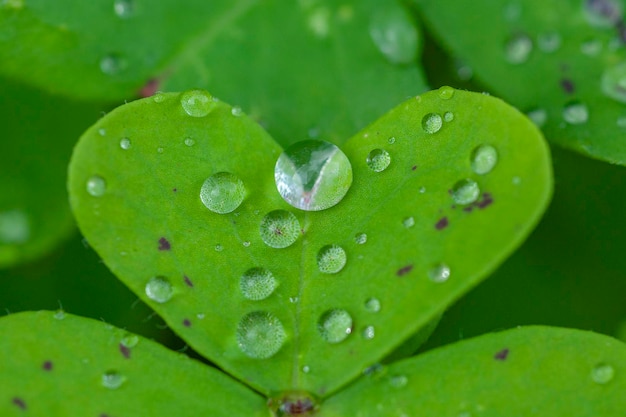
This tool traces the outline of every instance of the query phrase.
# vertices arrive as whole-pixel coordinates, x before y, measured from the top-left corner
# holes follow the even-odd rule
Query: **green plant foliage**
[[[0,413],[3,417],[34,416],[113,416],[146,415],[158,417],[203,415],[220,417],[245,416],[267,416],[264,399],[220,372],[178,353],[173,352],[151,341],[98,321],[47,311],[14,314],[0,320],[0,349],[9,360],[4,360],[0,374]]]
[[[402,415],[457,416],[529,416],[538,412],[542,415],[603,416],[618,416],[626,407],[626,346],[611,338],[585,331],[540,327],[527,327],[480,337],[437,350],[381,368],[352,385],[344,391],[330,398],[324,404],[320,417]]]
[[[121,100],[150,94],[157,89],[171,91],[184,90],[195,86],[209,89],[215,94],[242,107],[265,126],[281,144],[294,143],[309,136],[341,141],[407,97],[425,91],[426,87],[417,60],[421,47],[421,39],[415,21],[400,1],[350,0],[339,3],[331,1],[190,0],[181,8],[175,0],[152,2],[124,0],[71,1],[19,0],[0,5],[0,72],[57,93],[85,99]],[[24,67],[38,69],[34,71],[23,71]]]
[[[70,167],[69,187],[72,205],[82,231],[112,271],[156,311],[199,352],[263,393],[301,389],[326,397],[395,348],[496,267],[522,241],[541,215],[551,194],[551,173],[548,151],[537,129],[522,115],[493,97],[444,88],[406,101],[348,141],[343,150],[352,164],[354,183],[342,201],[330,209],[317,212],[296,211],[279,197],[274,180],[274,165],[282,149],[253,120],[200,90],[179,94],[163,94],[121,106],[88,130],[77,146]],[[262,289],[248,296],[242,283],[248,275],[261,276]],[[206,201],[225,196],[229,204],[216,207]],[[213,189],[201,198],[201,188],[210,176]],[[320,254],[333,247],[330,259]],[[322,268],[320,259],[332,260]],[[268,270],[272,278],[254,268]]]
[[[531,116],[543,129],[548,139],[554,143],[592,157],[618,164],[626,165],[626,148],[619,138],[626,128],[625,93],[626,68],[623,44],[625,40],[623,2],[614,0],[569,1],[553,0],[512,1],[488,0],[477,2],[467,12],[459,13],[466,5],[465,1],[414,0],[427,25],[454,57],[461,60],[472,70],[478,81]]]
[[[65,187],[67,166],[75,138],[100,115],[100,106],[93,104],[88,105],[54,97],[36,90],[0,79],[0,94],[3,110],[0,115],[0,130],[2,137],[2,168],[0,172],[0,269],[31,260],[48,252],[61,240],[67,238],[74,229],[74,222],[69,209]]]

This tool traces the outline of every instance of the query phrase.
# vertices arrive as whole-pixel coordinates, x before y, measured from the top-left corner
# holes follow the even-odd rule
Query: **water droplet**
[[[117,16],[124,19],[129,18],[134,14],[134,5],[132,0],[115,0],[114,5],[114,11]]]
[[[120,343],[124,346],[128,348],[132,348],[136,346],[137,345],[139,341],[139,337],[136,335],[128,333],[123,336]]]
[[[232,106],[231,113],[232,115],[238,117],[242,115],[243,115],[243,110],[238,106],[234,106],[233,108]]]
[[[321,273],[330,274],[335,274],[342,270],[346,264],[347,258],[345,250],[341,247],[337,245],[327,245],[320,249],[317,255],[317,264]]]
[[[370,21],[369,32],[374,43],[387,60],[393,64],[408,64],[413,62],[417,59],[418,45],[418,34],[411,16],[407,12],[404,8],[398,6],[390,7],[378,8],[372,16]]]
[[[311,13],[308,19],[308,27],[318,38],[323,39],[327,37],[329,33],[330,29],[330,12],[327,8],[323,7],[319,7]]]
[[[98,129],[98,135],[105,137],[103,136],[106,136],[106,129],[102,128]]]
[[[583,5],[583,11],[588,23],[592,26],[602,28],[610,28],[619,22],[623,15],[623,7],[620,0],[584,0]]]
[[[357,233],[354,238],[356,244],[357,244],[361,245],[366,243],[367,241],[367,234],[363,233]]]
[[[201,320],[205,319],[206,315],[205,313],[197,313],[196,316],[199,320]]]
[[[450,122],[454,120],[454,114],[451,112],[445,112],[443,117],[445,122]]]
[[[308,374],[310,371],[310,367],[308,365],[304,365],[302,368],[302,372],[306,374]]]
[[[381,308],[381,302],[376,298],[372,297],[372,298],[367,299],[365,303],[365,308],[368,312],[375,313],[379,312]]]
[[[546,110],[541,108],[537,108],[532,110],[527,113],[527,115],[536,126],[540,128],[544,126],[547,121],[547,112]]]
[[[603,363],[597,365],[592,369],[591,376],[593,381],[598,384],[606,384],[610,382],[614,377],[615,372],[614,368],[610,365]]]
[[[626,62],[622,62],[605,69],[602,75],[601,86],[603,93],[607,96],[622,103],[626,103]]]
[[[395,388],[401,388],[407,385],[408,381],[408,378],[404,375],[394,375],[389,378],[390,385],[394,387]]]
[[[580,48],[581,52],[586,55],[594,57],[600,54],[602,50],[603,45],[601,39],[589,39],[581,43]]]
[[[241,243],[243,244],[242,245],[245,247],[249,247],[251,244],[251,242],[249,241],[245,241]]]
[[[115,370],[111,370],[106,372],[102,375],[101,382],[102,386],[109,389],[116,389],[123,385],[127,378]]]
[[[517,185],[521,184],[521,178],[518,176],[514,176],[512,179],[512,184]]]
[[[410,228],[414,226],[415,225],[415,221],[413,217],[411,215],[411,217],[404,218],[402,222],[405,228]]]
[[[564,120],[568,123],[574,125],[587,123],[589,115],[587,106],[581,102],[575,101],[569,103],[564,107],[562,115]]]
[[[472,79],[474,74],[473,69],[462,60],[456,59],[454,63],[458,79],[462,81],[468,81]]]
[[[121,149],[126,150],[130,149],[132,145],[131,146],[131,142],[129,138],[122,138],[119,144]]]
[[[477,200],[480,194],[480,189],[477,183],[470,179],[459,180],[453,187],[452,190],[452,197],[455,203],[463,205],[471,204]]]
[[[388,143],[390,144],[394,144],[396,142],[396,138],[395,137],[391,137],[388,139]]]
[[[616,123],[618,127],[622,128],[626,128],[626,116],[621,116],[617,118]]]
[[[382,149],[375,149],[370,151],[366,159],[367,166],[374,172],[381,172],[385,170],[390,164],[391,160],[390,154],[386,150]]]
[[[454,88],[447,86],[441,86],[443,87],[439,88],[438,93],[439,97],[444,100],[448,100],[452,98],[453,97],[455,92]]]
[[[441,263],[433,267],[428,273],[429,278],[436,283],[441,283],[445,282],[449,279],[451,271],[449,267],[445,264]]]
[[[295,215],[284,210],[275,210],[265,215],[260,224],[260,235],[265,244],[274,248],[285,248],[293,244],[298,238],[301,232],[299,223]]]
[[[477,174],[482,175],[490,173],[493,169],[497,163],[498,159],[498,155],[496,150],[493,146],[489,145],[480,145],[472,151],[471,160],[471,166],[473,171]]]
[[[158,147],[157,150],[158,153],[161,154],[164,152],[164,148],[162,147]]]
[[[425,132],[431,134],[437,133],[441,128],[443,124],[442,118],[439,114],[433,113],[428,113],[423,117],[422,122],[422,127]]]
[[[88,179],[86,185],[86,189],[88,193],[92,196],[96,197],[100,197],[104,195],[107,187],[106,182],[102,177],[94,175]]]
[[[238,325],[236,334],[238,345],[242,352],[249,357],[256,359],[266,359],[276,354],[282,347],[286,339],[286,334],[282,323],[277,317],[269,312],[257,311],[245,315],[241,320]]]
[[[180,100],[181,105],[186,113],[190,116],[195,117],[203,117],[209,114],[217,105],[216,101],[213,98],[207,91],[199,89],[193,89],[182,93]]]
[[[368,326],[363,329],[362,335],[364,339],[369,340],[373,339],[375,336],[375,330],[374,326]]]
[[[162,276],[155,276],[148,281],[145,287],[145,292],[148,298],[158,303],[164,303],[170,300],[173,294],[173,288],[169,280]]]
[[[522,11],[522,5],[514,1],[510,2],[510,3],[506,4],[503,10],[503,15],[506,20],[513,21],[517,20],[521,17]]]
[[[109,75],[116,75],[124,71],[127,66],[127,62],[121,55],[117,54],[110,54],[103,57],[100,62],[100,69],[104,74]]]
[[[156,103],[162,103],[164,102],[166,98],[166,94],[160,91],[157,91],[152,97],[153,101]]]
[[[350,162],[344,153],[336,146],[328,142],[315,140],[309,140],[295,143],[280,155],[275,166],[275,181],[278,191],[283,199],[292,206],[302,210],[311,211],[317,211],[329,208],[339,203],[348,191],[352,183],[352,170]]]
[[[184,144],[189,147],[191,147],[195,145],[195,140],[191,138],[187,138],[184,140]]]
[[[562,38],[558,32],[546,32],[538,35],[537,39],[537,43],[540,50],[546,53],[550,53],[554,52],[560,48],[562,42]]]
[[[422,186],[422,187],[419,188],[419,193],[424,194],[426,192],[426,188]]]
[[[240,288],[244,297],[250,300],[262,300],[270,296],[278,286],[278,282],[270,271],[264,268],[256,267],[248,270],[243,274],[240,280]]]
[[[289,297],[289,301],[293,304],[297,303],[299,300],[299,298],[297,297]]]
[[[528,60],[533,48],[532,40],[526,34],[514,34],[505,45],[505,57],[508,62],[515,65],[522,64]]]
[[[211,211],[220,214],[231,213],[240,206],[244,199],[246,194],[246,190],[244,184],[238,177],[231,173],[225,172],[219,172],[206,179],[203,184],[200,191],[200,198],[203,204]]]
[[[31,227],[29,218],[27,214],[20,210],[7,210],[9,211],[0,212],[0,243],[7,244],[19,244],[27,242],[29,240],[31,233]]]
[[[346,310],[335,309],[334,310],[330,310],[322,314],[318,323],[318,329],[323,339],[329,343],[338,343],[343,341],[351,334],[353,322],[351,316]]]
[[[66,316],[65,311],[62,309],[58,309],[53,315],[53,317],[57,320],[63,320]]]

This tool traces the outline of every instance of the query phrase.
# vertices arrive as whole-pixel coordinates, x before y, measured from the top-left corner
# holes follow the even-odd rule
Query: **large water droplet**
[[[603,363],[595,366],[592,370],[591,375],[592,379],[595,383],[602,384],[606,384],[610,382],[614,377],[615,372],[614,368],[610,365]]]
[[[132,0],[115,0],[114,5],[114,11],[117,16],[124,19],[129,18],[134,14],[134,4]]]
[[[243,274],[240,280],[240,288],[244,297],[250,300],[262,300],[270,296],[278,286],[278,283],[273,274],[268,269],[257,267],[248,270]]]
[[[357,244],[361,245],[366,243],[367,241],[367,234],[363,233],[357,233],[354,238],[356,244]]]
[[[121,149],[126,150],[130,149],[132,145],[130,139],[128,138],[122,138],[119,144]]]
[[[186,113],[190,116],[195,117],[203,117],[209,114],[217,105],[216,101],[213,98],[207,91],[199,89],[193,89],[182,93],[180,100],[181,105]]]
[[[626,62],[621,62],[619,64],[606,68],[602,75],[601,86],[603,93],[607,96],[622,103],[626,103]]]
[[[452,190],[452,197],[455,203],[463,205],[471,204],[477,200],[480,194],[480,189],[477,183],[470,179],[459,180],[453,187]]]
[[[418,49],[418,34],[413,21],[411,17],[404,8],[396,6],[397,7],[382,7],[378,8],[371,18],[369,30],[372,39],[377,47],[387,59],[390,62],[394,64],[409,64],[416,60]]]
[[[366,160],[367,165],[373,172],[381,172],[385,170],[390,164],[391,160],[390,154],[386,150],[380,149],[375,149],[368,153]]]
[[[343,341],[351,334],[353,322],[351,316],[346,310],[335,309],[326,312],[321,316],[318,325],[318,329],[323,339],[329,343],[338,343]]]
[[[564,107],[562,115],[564,120],[568,123],[574,125],[587,123],[589,115],[587,106],[583,103],[578,101],[574,101],[569,103]]]
[[[0,212],[0,243],[7,244],[18,244],[25,243],[30,238],[31,232],[31,227],[29,218],[26,213],[20,210],[10,210],[8,211]]]
[[[375,313],[379,312],[381,308],[381,302],[376,298],[372,297],[372,298],[367,299],[365,303],[365,308],[368,312]]]
[[[95,175],[87,179],[86,188],[87,192],[92,196],[96,197],[100,197],[104,195],[107,187],[106,182],[102,177]]]
[[[342,270],[346,264],[347,258],[345,250],[341,247],[337,245],[327,245],[320,249],[317,255],[317,264],[320,272],[327,274],[335,274]]]
[[[425,132],[431,134],[437,133],[441,128],[443,124],[442,118],[439,114],[433,113],[427,113],[422,119],[422,127]]]
[[[265,215],[260,224],[260,235],[265,244],[274,248],[284,248],[293,244],[298,238],[301,232],[299,222],[294,214],[284,210],[275,210]]]
[[[275,316],[268,312],[258,311],[249,313],[242,318],[238,325],[236,334],[238,345],[242,352],[249,357],[256,359],[263,359],[268,358],[276,354],[282,347],[286,339],[286,334],[282,322]]]
[[[508,62],[516,65],[525,63],[528,59],[533,49],[533,44],[531,39],[526,34],[514,34],[508,41],[505,46],[505,57]]]
[[[103,57],[100,62],[100,69],[104,74],[109,75],[116,75],[124,71],[127,66],[127,62],[125,58],[118,54],[110,54]]]
[[[244,184],[238,177],[231,173],[225,172],[219,172],[206,179],[203,184],[200,191],[200,198],[203,204],[210,210],[216,213],[221,214],[229,213],[238,208],[244,199],[246,194],[246,190]]]
[[[340,202],[348,191],[352,183],[352,170],[350,162],[344,153],[336,146],[328,142],[315,140],[308,140],[294,144],[280,155],[275,166],[275,180],[278,191],[284,200],[294,207],[308,211],[317,211],[329,208]]]
[[[113,370],[111,370],[104,373],[101,378],[101,383],[105,388],[112,389],[117,389],[126,381],[126,377],[118,372]]]
[[[428,275],[433,282],[440,283],[446,282],[449,279],[451,272],[450,268],[445,264],[442,263],[435,266],[429,270]]]
[[[148,298],[158,303],[164,303],[170,300],[173,294],[173,288],[169,280],[162,276],[155,276],[148,281],[145,287],[145,292]]]
[[[471,160],[471,165],[472,169],[476,174],[483,175],[491,172],[497,163],[498,159],[498,155],[496,150],[493,146],[489,145],[480,145],[472,151]]]
[[[620,21],[623,15],[623,6],[620,0],[583,0],[583,11],[589,24],[596,27],[605,28],[610,28]]]

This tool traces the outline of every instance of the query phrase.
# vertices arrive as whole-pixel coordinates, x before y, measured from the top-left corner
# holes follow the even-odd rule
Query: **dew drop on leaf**
[[[320,249],[317,255],[317,264],[320,272],[327,274],[333,274],[337,273],[343,269],[347,260],[347,256],[345,250],[341,247],[337,245],[327,245]]]
[[[275,182],[279,193],[284,200],[292,206],[299,209],[309,211],[317,211],[329,208],[339,203],[347,193],[352,183],[352,168],[350,162],[344,153],[336,146],[328,142],[316,140],[306,140],[292,145],[281,154],[275,166]]]
[[[214,248],[216,252],[220,252],[223,251],[223,245],[219,244],[216,244]]]
[[[473,171],[477,174],[482,175],[490,173],[493,169],[497,163],[498,159],[498,155],[496,150],[493,146],[489,145],[480,145],[472,151],[471,160],[471,166]]]
[[[364,339],[369,340],[373,339],[375,336],[375,330],[374,326],[368,326],[364,328],[362,332],[362,335]]]
[[[166,99],[166,94],[160,91],[157,91],[152,97],[153,101],[156,103],[163,103]]]
[[[403,220],[402,222],[404,227],[408,229],[409,228],[413,227],[415,225],[415,221],[413,217],[408,217],[404,219]]]
[[[199,89],[193,89],[182,93],[180,100],[181,106],[188,115],[194,117],[204,117],[210,113],[217,105],[216,101],[213,98],[207,91]]]
[[[92,196],[96,197],[100,197],[104,195],[107,187],[106,182],[102,177],[95,175],[87,179],[86,188],[87,192]]]
[[[120,342],[122,345],[128,348],[132,348],[136,346],[137,345],[139,341],[139,337],[136,335],[129,333],[123,336]]]
[[[203,204],[211,211],[220,214],[230,213],[238,208],[245,198],[246,190],[243,182],[238,177],[231,173],[225,172],[219,172],[206,179],[203,184],[200,191],[200,198]]]
[[[294,214],[284,210],[275,210],[265,215],[261,222],[259,232],[264,243],[273,248],[285,248],[293,244],[298,238],[301,232],[299,222]]]
[[[368,312],[375,313],[379,312],[381,308],[381,303],[379,299],[373,297],[368,299],[367,299],[365,303],[365,308]]]
[[[104,373],[101,378],[101,383],[105,388],[112,389],[116,389],[123,385],[126,380],[126,377],[118,372],[113,370],[111,370]]]
[[[424,131],[429,134],[433,134],[438,132],[441,128],[443,124],[443,119],[439,114],[433,113],[428,113],[423,117],[421,125]]]
[[[470,179],[464,179],[459,181],[453,186],[452,191],[452,197],[455,203],[463,205],[471,204],[477,200],[480,194],[480,189],[477,183]]]
[[[260,267],[256,267],[248,270],[241,276],[240,283],[240,288],[243,295],[246,299],[253,300],[262,300],[270,296],[278,286],[278,283],[271,271]]]
[[[66,315],[64,310],[62,309],[58,309],[53,315],[53,317],[57,320],[61,320],[65,319]]]
[[[540,33],[537,38],[537,44],[539,49],[543,52],[547,53],[551,53],[556,51],[560,48],[562,41],[561,35],[558,32],[550,31],[548,32]]]
[[[7,244],[18,244],[25,243],[30,238],[31,232],[31,227],[29,218],[27,214],[20,210],[7,210],[9,211],[0,212],[0,243]]]
[[[404,9],[400,7],[383,7],[377,8],[370,21],[369,32],[375,45],[391,64],[409,64],[415,61],[418,51],[418,33],[410,17]]]
[[[442,263],[435,266],[429,270],[428,275],[433,282],[440,283],[446,282],[449,279],[451,272],[450,268],[445,264]]]
[[[363,233],[357,233],[354,238],[356,244],[357,244],[361,245],[366,243],[367,241],[367,234]]]
[[[626,103],[626,62],[622,62],[620,63],[606,68],[602,75],[601,84],[602,92],[610,98],[622,103]]]
[[[585,55],[592,57],[599,55],[603,48],[602,41],[599,39],[591,38],[593,39],[588,39],[582,42],[580,46],[580,51]]]
[[[266,359],[276,354],[282,347],[286,339],[286,334],[282,323],[277,317],[270,313],[262,311],[256,311],[248,314],[243,317],[238,325],[236,334],[238,345],[242,352],[249,357],[256,359]]]
[[[118,54],[108,54],[101,59],[100,64],[100,69],[104,74],[109,75],[116,75],[124,71],[127,66],[127,62],[125,58]]]
[[[318,329],[323,339],[332,344],[341,342],[347,338],[352,332],[353,321],[351,316],[347,311],[339,309],[333,309],[335,310],[330,310],[322,314],[318,323]]]
[[[187,138],[184,140],[184,144],[189,147],[191,147],[195,145],[195,140],[191,138]]]
[[[589,115],[587,106],[583,103],[578,101],[574,101],[567,104],[564,108],[562,114],[564,120],[568,123],[573,125],[582,124],[586,123],[588,119]]]
[[[610,365],[603,363],[597,365],[593,368],[591,373],[591,377],[594,382],[598,384],[606,384],[610,382],[614,377],[615,372],[614,368]]]
[[[508,62],[515,65],[523,64],[528,60],[533,48],[533,44],[531,39],[527,35],[518,33],[512,36],[505,44],[505,57]]]
[[[366,159],[366,163],[369,169],[375,172],[381,172],[385,170],[390,164],[391,160],[391,156],[386,150],[382,149],[375,149],[370,151]]]
[[[547,121],[547,112],[545,109],[541,108],[535,108],[537,109],[530,110],[527,114],[527,115],[536,126],[540,128],[544,126]]]
[[[130,149],[132,145],[130,139],[128,138],[122,138],[120,141],[119,145],[121,149],[126,150]]]
[[[117,16],[124,19],[129,18],[134,14],[134,4],[132,0],[115,0],[114,5],[114,11]]]
[[[406,386],[408,382],[408,377],[404,375],[394,375],[389,378],[389,382],[392,387],[397,388],[401,388]]]
[[[155,276],[150,279],[147,283],[145,287],[145,292],[148,298],[158,303],[164,303],[170,300],[173,294],[173,288],[169,280],[162,276]]]
[[[439,97],[443,100],[447,100],[451,99],[454,95],[455,91],[453,87],[447,86],[441,86],[443,87],[439,88],[438,93]]]
[[[454,115],[453,113],[448,111],[449,112],[445,112],[443,117],[445,122],[450,122],[454,120]]]
[[[233,108],[232,106],[231,113],[232,115],[238,117],[242,115],[243,115],[243,110],[238,106],[234,106]]]

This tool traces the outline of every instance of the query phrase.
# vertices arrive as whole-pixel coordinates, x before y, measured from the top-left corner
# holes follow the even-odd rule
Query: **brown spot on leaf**
[[[562,88],[566,94],[571,94],[574,92],[575,88],[573,81],[569,79],[562,79],[560,82]]]
[[[188,276],[185,275],[184,277],[184,281],[187,286],[190,287],[194,287],[194,285],[193,283]]]
[[[158,250],[161,251],[168,251],[171,249],[171,245],[169,241],[164,237],[161,237],[158,242],[159,243]]]
[[[414,171],[417,169],[417,165],[413,165],[415,166],[412,166],[411,170]]]
[[[121,343],[120,342],[119,347],[120,352],[126,359],[130,359],[131,352],[130,348]]]
[[[189,319],[184,319],[183,321],[183,325],[186,327],[190,327],[192,323],[191,322]]]
[[[53,368],[53,364],[50,360],[46,361],[42,364],[42,369],[46,371],[51,371]]]
[[[503,361],[507,359],[509,353],[509,349],[507,348],[505,348],[501,350],[494,355],[494,359],[497,360]]]
[[[396,275],[399,277],[403,276],[407,274],[412,271],[413,267],[412,263],[411,265],[407,265],[397,270]]]
[[[27,410],[27,406],[25,402],[22,398],[16,397],[15,396],[12,400],[12,403],[19,408],[23,410]]]
[[[158,91],[159,87],[160,84],[158,79],[154,78],[148,80],[146,84],[143,86],[139,92],[139,97],[144,98],[149,97],[153,95]]]
[[[435,224],[435,228],[438,230],[442,230],[448,226],[449,224],[448,218],[444,216]]]

